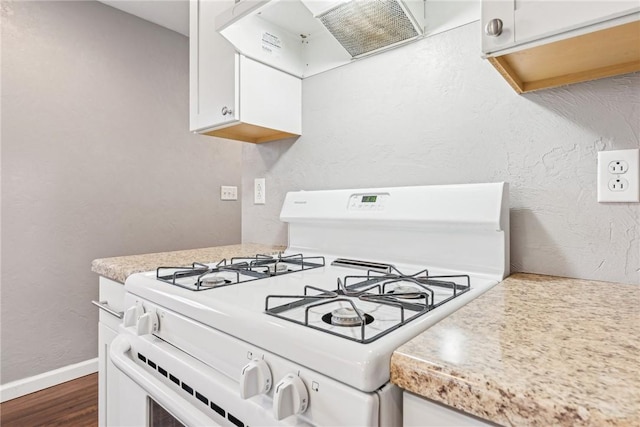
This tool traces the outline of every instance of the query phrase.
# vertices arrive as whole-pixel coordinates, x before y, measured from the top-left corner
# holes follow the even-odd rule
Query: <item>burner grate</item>
[[[156,271],[156,278],[166,283],[194,291],[209,290],[279,275],[321,267],[325,265],[324,257],[306,257],[301,254],[283,256],[281,253],[277,257],[259,254],[252,257],[235,257],[228,261],[224,259],[213,266],[201,263],[195,262],[190,266],[172,267],[158,267]]]
[[[330,291],[309,285],[305,286],[303,295],[268,295],[265,299],[265,312],[270,315],[327,333],[364,344],[372,342],[397,329],[435,308],[470,290],[470,280],[469,275],[430,276],[427,269],[411,275],[404,274],[390,264],[387,272],[369,270],[366,275],[358,276],[352,275],[337,279],[338,286],[336,290]],[[313,321],[322,306],[347,308],[357,319],[353,325],[336,325],[331,323],[331,312],[320,315],[322,322]],[[396,292],[400,284],[407,284],[414,286],[410,292]],[[373,327],[379,312],[384,312],[382,323],[384,327]],[[274,305],[276,300],[290,300],[284,304]],[[367,307],[373,311],[367,313]]]

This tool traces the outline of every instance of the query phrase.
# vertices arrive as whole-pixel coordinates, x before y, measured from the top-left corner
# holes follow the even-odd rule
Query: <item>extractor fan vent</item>
[[[421,33],[400,3],[396,0],[353,0],[336,7],[317,17],[327,29],[353,58],[391,45],[417,37]]]

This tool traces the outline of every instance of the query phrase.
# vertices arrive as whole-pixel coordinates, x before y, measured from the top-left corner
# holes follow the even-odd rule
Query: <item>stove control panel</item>
[[[379,211],[384,210],[386,202],[389,197],[389,193],[361,193],[351,195],[349,199],[348,208],[349,211]]]

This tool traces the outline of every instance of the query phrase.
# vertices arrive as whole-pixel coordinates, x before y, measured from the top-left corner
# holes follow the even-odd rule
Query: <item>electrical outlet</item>
[[[627,162],[623,160],[617,160],[609,163],[608,167],[609,173],[614,174],[623,174],[627,172],[629,168],[629,166]]]
[[[237,200],[238,196],[237,195],[237,187],[235,186],[222,186],[220,187],[221,193],[220,198],[224,201],[233,200]]]
[[[608,184],[609,190],[615,192],[619,192],[624,191],[628,188],[629,184],[627,180],[623,178],[614,178],[616,179],[611,179]]]
[[[629,149],[627,150],[603,151],[598,153],[598,169],[597,186],[598,202],[640,202],[640,149]]]
[[[256,178],[254,181],[254,204],[266,204],[266,187],[265,178]]]

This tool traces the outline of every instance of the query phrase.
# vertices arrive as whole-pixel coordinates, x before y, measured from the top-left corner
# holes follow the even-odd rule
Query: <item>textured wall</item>
[[[640,204],[597,204],[596,199],[596,160],[598,151],[640,147],[640,77],[639,73],[518,96],[480,54],[480,28],[477,22],[303,81],[303,135],[296,142],[286,141],[244,147],[242,238],[246,242],[286,243],[286,229],[277,219],[285,193],[290,190],[504,181],[510,182],[512,271],[529,272],[634,283],[640,282]],[[266,176],[267,205],[252,205],[253,178]]]
[[[88,302],[98,296],[98,277],[89,271],[92,258],[238,243],[240,239],[240,202],[219,202],[219,185],[240,185],[241,144],[188,133],[188,38],[96,2],[8,2],[2,1],[2,223],[1,377],[2,384],[97,356],[97,309]]]

